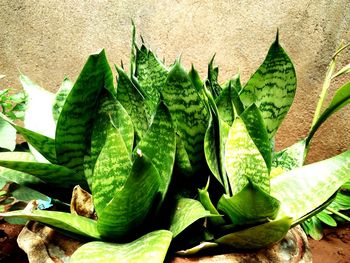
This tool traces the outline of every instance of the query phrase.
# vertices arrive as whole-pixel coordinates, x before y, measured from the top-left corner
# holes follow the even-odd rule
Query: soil
[[[312,252],[313,262],[316,263],[350,263],[350,223],[336,228],[329,228],[325,229],[323,240],[317,241],[309,238],[309,244]],[[11,263],[13,262],[24,263],[28,262],[26,255],[17,245],[16,239],[22,227],[18,225],[11,225],[0,221],[0,263]]]

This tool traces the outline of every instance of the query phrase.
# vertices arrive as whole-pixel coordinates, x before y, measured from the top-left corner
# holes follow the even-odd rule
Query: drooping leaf
[[[99,216],[97,226],[102,237],[110,239],[120,239],[131,233],[135,233],[134,230],[141,226],[147,216],[150,212],[152,207],[154,207],[161,182],[160,176],[158,172],[147,156],[140,153],[140,155],[135,156],[135,160],[132,167],[130,174],[122,189],[114,195],[113,199],[108,204]]]
[[[122,68],[116,67],[118,74],[117,99],[125,109],[131,118],[134,125],[134,128],[139,141],[144,135],[148,128],[148,118],[145,103],[145,99],[135,85],[131,81]]]
[[[96,239],[100,239],[100,235],[97,230],[96,221],[88,218],[72,214],[61,212],[56,211],[38,210],[20,210],[16,211],[4,213],[0,213],[0,216],[6,218],[22,218],[30,220],[34,220],[42,223],[80,235]]]
[[[175,159],[176,147],[176,141],[175,128],[172,121],[170,113],[167,107],[166,107],[162,101],[157,107],[155,116],[151,125],[144,137],[140,142],[135,148],[136,152],[141,150],[141,153],[149,157],[151,161],[159,173],[161,180],[160,191],[163,199],[167,191],[168,187],[170,183],[171,178]]]
[[[204,137],[208,122],[209,115],[205,106],[192,83],[188,75],[182,67],[177,61],[170,71],[163,89],[161,93],[164,99],[165,104],[169,108],[179,136],[188,155],[193,171],[197,171],[200,167],[200,162],[204,159],[203,142]]]
[[[78,184],[83,185],[81,186],[86,187],[83,177],[78,175],[72,170],[63,166],[56,165],[54,164],[33,162],[13,161],[0,160],[0,166],[4,167],[18,171],[30,174],[49,184],[55,185],[61,188],[70,188]]]
[[[104,50],[100,51],[102,52],[90,56],[67,98],[57,122],[56,137],[56,150],[58,163],[67,167],[75,170],[78,175],[84,175],[84,158],[90,145],[90,141],[92,130],[92,122],[95,112],[97,111],[98,99],[102,89],[107,89],[111,94],[114,90],[113,77]]]
[[[337,222],[328,214],[324,211],[322,211],[316,215],[317,218],[324,223],[330,226],[334,226],[333,227],[337,226]]]
[[[234,195],[241,191],[248,183],[248,179],[250,181],[267,193],[269,193],[270,186],[269,185],[269,177],[265,161],[250,136],[242,119],[236,118],[232,126],[231,126],[226,144],[225,155],[225,165],[232,193]]]
[[[301,167],[282,174],[271,179],[271,195],[281,202],[280,213],[279,211],[278,217],[289,216],[293,218],[293,224],[297,223],[298,219],[309,213],[328,200],[341,186],[341,185],[350,180],[350,150],[341,154],[326,160]],[[292,189],[297,189],[297,194],[292,190]]]
[[[272,170],[271,169],[272,156],[270,142],[264,121],[259,110],[255,104],[250,105],[240,116],[244,122],[250,136],[260,152],[265,161],[268,171]]]
[[[47,162],[56,163],[56,161],[55,140],[51,138],[35,132],[22,127],[15,124],[8,118],[4,115],[0,113],[0,118],[8,123],[14,128],[15,128],[17,132],[21,134],[31,146],[33,148],[37,151],[35,155],[32,149],[32,152],[37,160],[42,160],[42,162]]]
[[[33,185],[44,184],[44,182],[38,178],[32,175],[0,166],[0,179],[2,179],[6,181],[7,182],[14,182],[21,185]],[[29,153],[25,152],[1,152],[0,155],[0,160],[15,161],[24,161],[22,162],[31,161],[35,161],[35,159],[33,155]]]
[[[262,114],[270,139],[273,138],[277,130],[287,113],[293,101],[296,88],[296,76],[294,67],[290,59],[283,49],[279,44],[278,37],[277,33],[276,41],[272,44],[264,61],[258,69],[252,76],[244,87],[240,94],[240,97],[246,108],[255,102]]]
[[[171,218],[170,227],[169,229],[173,234],[174,239],[178,235],[189,226],[196,221],[202,218],[206,217],[211,216],[210,212],[206,210],[200,202],[196,200],[188,198],[180,198],[174,208],[173,214]]]
[[[232,224],[237,225],[245,225],[261,223],[275,218],[277,214],[280,205],[279,201],[260,189],[260,188],[249,182],[240,192],[235,195],[231,197],[227,195],[223,195],[220,199],[218,203],[218,209],[224,212],[231,220]]]
[[[57,121],[62,110],[62,108],[65,102],[67,97],[73,86],[73,84],[66,76],[63,81],[59,89],[56,94],[52,108],[52,112],[54,120],[57,122]]]
[[[172,238],[172,232],[165,230],[158,230],[149,233],[132,242],[123,244],[109,243],[96,241],[85,244],[75,251],[70,260],[71,263],[94,263],[117,262],[133,262],[156,263],[160,263],[164,262],[166,254]]]
[[[150,104],[149,112],[152,114],[154,113],[159,102],[160,97],[160,93],[165,83],[168,74],[168,70],[162,62],[158,59],[154,53],[146,48],[144,44],[140,48],[136,48],[136,70],[135,74],[137,78],[138,82],[143,90],[147,96],[147,100]]]
[[[338,111],[350,103],[350,82],[347,83],[337,90],[329,105],[328,106],[321,115],[311,129],[306,139],[306,144],[307,146],[310,142],[313,136],[321,125],[334,113]]]
[[[129,153],[122,137],[118,129],[116,129],[110,122],[107,131],[107,137],[104,145],[96,161],[96,162],[92,179],[92,187],[91,189],[95,208],[98,216],[102,214],[104,209],[113,198],[123,187],[128,178],[132,165]]]
[[[303,228],[308,236],[309,234],[313,239],[317,240],[321,240],[323,236],[323,229],[321,221],[316,217],[314,217],[310,218],[302,223]]]
[[[9,123],[4,120],[0,118],[0,148],[8,149],[8,150],[12,151],[15,149],[16,143],[16,129],[13,128]]]
[[[55,138],[55,131],[56,125],[52,113],[52,107],[54,100],[54,94],[42,88],[33,82],[25,75],[21,75],[20,80],[24,90],[27,95],[27,106],[25,112],[24,124],[26,129],[30,130],[43,135],[50,138]],[[39,162],[45,162],[46,157],[39,153],[35,146],[32,147],[30,140],[28,142],[31,150],[33,154]]]
[[[247,229],[231,233],[221,237],[215,240],[217,243],[239,249],[253,249],[262,248],[279,241],[283,239],[290,227],[292,222],[292,219],[288,217],[283,217],[283,218],[252,227]]]

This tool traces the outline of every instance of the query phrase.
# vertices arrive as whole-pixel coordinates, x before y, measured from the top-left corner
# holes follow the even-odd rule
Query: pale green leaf
[[[98,241],[87,243],[76,250],[70,259],[70,263],[96,263],[117,262],[132,263],[130,262],[159,263],[164,262],[166,254],[172,238],[171,232],[166,230],[158,230],[149,233],[132,242],[123,244],[100,242]]]
[[[15,149],[16,143],[16,129],[12,127],[9,123],[4,120],[0,118],[0,148],[3,148],[12,151]]]

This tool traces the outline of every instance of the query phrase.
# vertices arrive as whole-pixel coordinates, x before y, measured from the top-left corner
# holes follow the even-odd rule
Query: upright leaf
[[[117,262],[133,262],[156,263],[160,263],[164,262],[166,254],[172,238],[171,232],[166,230],[158,230],[149,233],[129,243],[120,244],[95,241],[96,242],[90,242],[85,244],[76,250],[70,259],[70,263],[94,263]]]
[[[173,167],[175,159],[176,147],[176,141],[175,128],[172,121],[170,113],[167,107],[162,102],[158,105],[155,116],[151,125],[144,137],[135,148],[137,152],[141,150],[141,153],[149,157],[151,161],[155,167],[158,171],[161,178],[161,184],[160,189],[163,199],[167,191],[172,175]]]
[[[177,62],[170,71],[164,87],[161,93],[162,93],[164,100],[170,111],[176,126],[178,135],[179,135],[190,160],[193,170],[196,171],[200,168],[200,162],[204,159],[203,141],[208,121],[208,112],[191,81],[179,62]]]
[[[144,135],[148,128],[148,120],[146,111],[145,106],[145,98],[141,94],[137,88],[131,81],[126,74],[121,68],[117,67],[118,74],[117,99],[125,109],[131,118],[134,125],[134,128],[139,141]]]
[[[233,123],[230,129],[226,145],[225,154],[225,165],[231,188],[232,194],[233,195],[239,192],[248,184],[248,180],[255,184],[267,193],[269,193],[270,186],[269,185],[269,176],[265,161],[251,138],[243,121],[238,117]]]
[[[209,86],[208,84],[211,93],[214,98],[217,98],[220,94],[222,90],[222,89],[218,82],[218,74],[219,70],[218,67],[214,67],[213,62],[214,64],[214,57],[216,56],[213,56],[213,57],[208,65],[208,79],[207,79]]]
[[[16,129],[13,128],[9,123],[4,120],[0,118],[0,148],[8,149],[8,150],[12,151],[15,149],[16,143]]]
[[[64,79],[59,89],[56,94],[54,102],[52,108],[52,113],[55,121],[57,122],[57,121],[62,110],[62,108],[65,102],[67,97],[73,86],[73,84],[68,78],[64,78]]]
[[[95,209],[98,216],[102,214],[104,209],[113,198],[124,186],[127,180],[132,166],[131,159],[120,132],[110,122],[110,124],[107,130],[107,137],[104,145],[97,159],[94,169],[92,180],[92,192]]]
[[[90,56],[67,98],[57,122],[56,137],[56,150],[58,163],[67,167],[75,170],[78,175],[84,175],[84,157],[90,145],[91,134],[92,130],[92,122],[96,109],[100,92],[104,88],[111,92],[114,88],[112,72],[108,64],[104,49],[101,52]]]
[[[240,97],[246,108],[255,102],[261,112],[266,125],[270,140],[273,137],[288,111],[293,101],[296,88],[296,76],[294,67],[290,59],[283,49],[279,44],[277,33],[276,41],[272,44],[264,61],[258,69],[252,76],[244,87],[240,95]]]
[[[158,172],[147,156],[139,154],[133,164],[131,172],[123,188],[117,192],[111,201],[107,205],[103,211],[99,216],[97,224],[98,231],[100,232],[102,237],[108,239],[117,239],[124,238],[137,230],[137,228],[141,226],[147,216],[151,212],[151,208],[157,205],[155,202],[161,184],[161,180]]]

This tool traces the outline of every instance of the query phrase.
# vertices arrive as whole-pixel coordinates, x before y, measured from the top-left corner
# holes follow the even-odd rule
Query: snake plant
[[[237,75],[222,86],[218,82],[218,69],[210,61],[207,79],[203,81],[194,67],[187,73],[178,60],[168,68],[143,44],[139,47],[135,42],[134,30],[129,75],[120,67],[115,67],[118,74],[116,88],[113,81],[113,75],[104,51],[90,56],[75,84],[66,79],[56,95],[40,88],[25,76],[20,77],[29,98],[29,105],[25,119],[26,129],[1,116],[24,136],[30,145],[31,153],[8,153],[0,156],[0,166],[5,177],[20,184],[53,185],[66,193],[77,184],[91,192],[97,220],[66,212],[31,209],[1,213],[2,217],[36,220],[89,241],[78,249],[71,258],[71,262],[163,262],[167,253],[186,255],[218,247],[251,249],[264,247],[282,239],[290,228],[302,222],[328,205],[341,186],[350,179],[350,151],[314,164],[285,167],[300,159],[299,149],[275,153],[273,146],[276,132],[292,104],[296,89],[296,76],[293,64],[279,43],[278,34],[263,63],[244,86]],[[346,105],[349,99],[349,88],[341,88],[324,114],[328,115]],[[302,141],[291,148],[306,149],[306,142]]]

